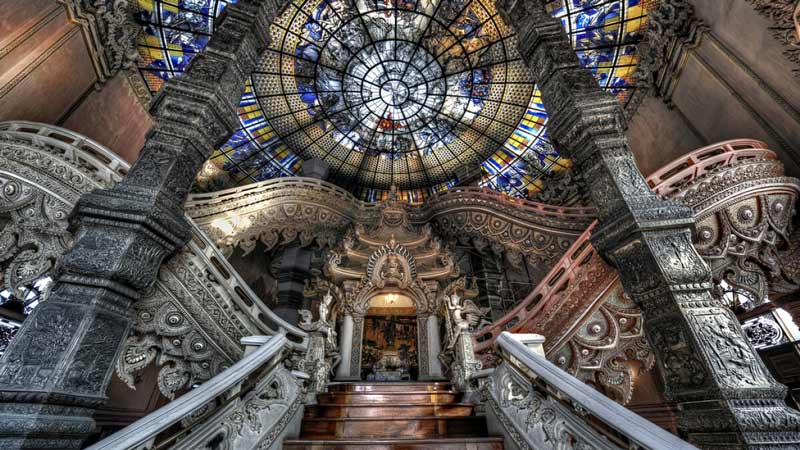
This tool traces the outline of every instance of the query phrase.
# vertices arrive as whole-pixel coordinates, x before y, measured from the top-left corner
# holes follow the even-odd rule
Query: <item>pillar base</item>
[[[450,381],[449,379],[443,376],[437,375],[429,375],[427,376],[420,376],[417,381],[426,382],[433,382]]]
[[[58,405],[27,403],[0,403],[0,450],[76,450],[82,448],[83,442],[96,431],[95,421],[92,417],[94,413],[93,408],[74,407]]]
[[[705,450],[737,450],[760,449],[785,450],[798,448],[797,444],[800,440],[800,412],[788,407],[781,400],[764,399],[742,400],[684,402],[679,404],[680,415],[678,421],[678,429],[691,443]]]
[[[333,382],[345,382],[362,381],[360,377],[354,377],[349,376],[345,377],[336,377]]]

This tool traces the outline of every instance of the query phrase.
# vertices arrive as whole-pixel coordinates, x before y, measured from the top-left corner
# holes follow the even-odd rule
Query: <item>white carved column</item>
[[[352,352],[353,340],[354,322],[352,314],[347,314],[343,316],[339,333],[339,351],[341,359],[336,371],[336,380],[347,380],[351,379],[350,368],[351,370]]]
[[[428,351],[429,371],[429,378],[434,380],[439,379],[444,379],[442,367],[441,363],[438,357],[441,350],[441,344],[439,322],[437,314],[431,314],[427,320]]]

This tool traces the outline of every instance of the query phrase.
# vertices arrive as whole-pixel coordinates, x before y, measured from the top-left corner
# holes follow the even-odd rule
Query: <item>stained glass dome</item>
[[[482,185],[519,197],[529,197],[542,188],[541,175],[569,166],[549,144],[546,128],[547,116],[536,88],[516,49],[516,37],[499,17],[492,0],[295,0],[271,27],[272,44],[247,86],[240,105],[241,128],[212,157],[200,178],[212,179],[216,188],[299,174],[304,160],[314,157],[328,161],[332,180],[367,200],[379,200],[394,183],[411,202],[457,184],[459,167],[481,166]],[[595,73],[601,85],[626,102],[634,88],[631,77],[636,65],[636,51],[652,0],[560,0],[547,3],[550,11],[562,21],[582,62]],[[141,72],[152,90],[158,90],[165,80],[181,72],[195,54],[203,48],[214,30],[214,18],[229,2],[205,0],[140,0],[137,16],[145,29],[140,38]]]

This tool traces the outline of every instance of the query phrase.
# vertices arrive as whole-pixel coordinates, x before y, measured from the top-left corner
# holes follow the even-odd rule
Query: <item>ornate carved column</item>
[[[431,380],[431,371],[429,354],[428,313],[417,315],[417,336],[418,358],[419,371],[418,376],[419,380]]]
[[[352,351],[350,366],[350,380],[361,380],[361,367],[363,343],[364,322],[365,318],[363,315],[358,314],[353,316]]]
[[[279,0],[246,0],[230,6],[206,50],[195,58],[184,76],[173,79],[165,87],[152,106],[155,122],[139,159],[124,180],[111,189],[95,191],[81,198],[73,212],[72,223],[77,229],[73,246],[63,257],[50,298],[31,314],[0,362],[0,449],[77,449],[94,428],[92,415],[96,406],[103,402],[115,359],[130,325],[127,308],[139,297],[139,292],[152,284],[163,259],[189,240],[189,227],[183,216],[183,204],[198,170],[216,146],[232,133],[237,123],[236,108],[247,77],[267,44],[269,24],[284,2]]]
[[[598,209],[599,226],[593,234],[593,243],[618,269],[626,290],[643,309],[647,336],[655,352],[669,399],[680,402],[680,429],[689,440],[702,447],[733,449],[795,448],[800,441],[800,414],[786,407],[783,400],[787,389],[774,381],[744,336],[736,318],[711,295],[710,271],[692,245],[691,230],[694,221],[691,209],[662,200],[653,193],[638,170],[624,134],[624,114],[618,100],[601,90],[592,74],[582,67],[560,22],[548,14],[542,1],[505,0],[498,3],[504,18],[517,29],[520,50],[539,84],[550,119],[550,133],[560,149],[572,159],[586,183],[583,187]]]

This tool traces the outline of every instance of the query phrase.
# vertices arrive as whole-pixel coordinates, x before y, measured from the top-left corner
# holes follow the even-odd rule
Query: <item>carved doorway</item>
[[[390,293],[375,296],[370,302],[370,307],[364,319],[364,327],[361,362],[361,379],[369,381],[406,381],[417,380],[419,376],[418,325],[414,303],[410,298],[401,294]]]

